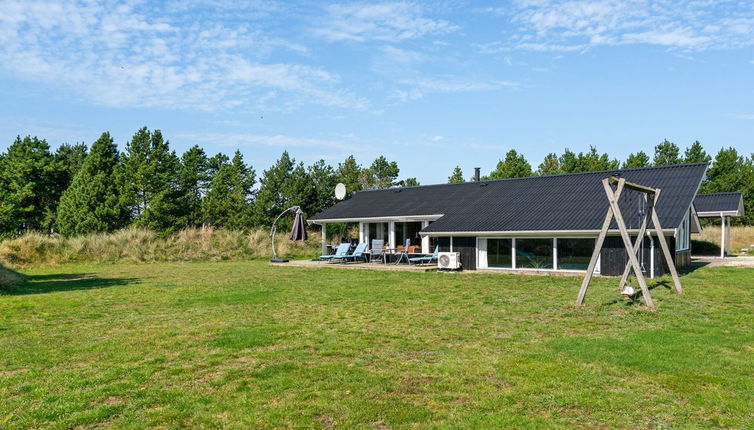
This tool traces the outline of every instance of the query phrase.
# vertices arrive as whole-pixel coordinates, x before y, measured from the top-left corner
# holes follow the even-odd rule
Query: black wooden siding
[[[600,268],[600,274],[607,276],[621,276],[628,261],[628,257],[622,240],[620,236],[608,236],[605,240],[601,253]],[[668,268],[667,263],[663,255],[659,242],[655,239],[654,257],[655,265],[655,276],[661,276],[668,273]],[[645,238],[642,244],[642,249],[639,254],[640,264],[643,258],[643,272],[646,276],[650,276],[651,249],[649,239]],[[675,255],[675,238],[671,236],[665,236],[672,255]],[[637,237],[632,235],[631,240],[634,241]]]
[[[453,237],[453,252],[460,252],[462,269],[467,270],[476,270],[476,237]],[[439,252],[450,252],[450,237],[439,237],[438,240]]]

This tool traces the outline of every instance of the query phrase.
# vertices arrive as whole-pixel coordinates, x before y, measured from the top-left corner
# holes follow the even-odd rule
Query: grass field
[[[754,428],[754,270],[735,268],[700,269],[682,278],[687,294],[671,294],[667,279],[652,284],[657,313],[619,297],[614,288],[615,279],[596,279],[584,307],[573,306],[581,278],[575,277],[383,272],[271,267],[262,262],[173,263],[130,265],[73,265],[22,271],[31,279],[24,286],[4,291],[0,303],[0,428],[378,428]]]

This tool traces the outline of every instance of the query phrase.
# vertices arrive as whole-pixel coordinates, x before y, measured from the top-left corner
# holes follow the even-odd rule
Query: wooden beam
[[[645,193],[650,194],[655,194],[657,189],[627,181],[623,178],[614,177],[614,176],[610,178],[610,184],[616,184],[620,182],[620,181],[624,181],[624,186],[625,188]]]
[[[611,187],[606,181],[603,181],[603,185],[619,229],[622,237],[625,249],[633,249],[633,245],[626,227],[625,222]],[[633,252],[629,252],[628,257],[635,273],[646,304],[650,309],[655,309],[655,307],[636,256]],[[624,183],[626,179],[620,178],[618,184]]]
[[[652,214],[652,221],[658,234],[658,241],[659,241],[664,255],[673,279],[676,291],[678,294],[682,294],[683,290],[675,266],[673,257],[670,251],[665,237],[663,233],[659,218],[655,210]]]
[[[590,282],[594,271],[606,236],[611,222],[613,218],[613,212],[611,207],[609,206],[599,235],[595,242],[595,246],[593,252],[587,271],[582,283],[576,302],[579,306],[583,304],[588,288]],[[616,199],[619,198],[623,190],[623,183],[619,183],[614,193]],[[603,179],[603,186],[607,186],[612,191],[612,189],[608,183],[608,179]]]

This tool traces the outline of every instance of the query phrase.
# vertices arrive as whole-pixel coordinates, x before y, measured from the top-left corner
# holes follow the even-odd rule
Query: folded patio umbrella
[[[303,213],[300,208],[296,212],[290,236],[290,240],[299,241],[307,241],[308,237],[305,226],[305,222],[304,220]]]

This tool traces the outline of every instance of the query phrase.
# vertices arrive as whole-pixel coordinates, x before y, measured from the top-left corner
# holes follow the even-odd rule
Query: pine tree
[[[191,227],[201,226],[203,217],[202,212],[202,199],[207,192],[210,180],[209,165],[209,161],[203,149],[195,145],[185,152],[181,158],[180,168],[178,174],[178,182],[181,192],[181,200],[179,203],[182,216],[180,224],[184,226]]]
[[[225,162],[219,166],[217,172],[214,176],[202,205],[205,221],[214,226],[236,229],[248,229],[252,226],[253,190],[256,179],[254,170],[245,164],[242,154],[237,150],[230,162]]]
[[[465,181],[462,170],[458,165],[454,169],[452,174],[448,178],[448,183],[461,183],[465,182]]]
[[[640,152],[630,154],[625,161],[622,166],[622,168],[636,168],[649,167],[651,164],[650,159],[648,155],[642,151],[638,151]]]
[[[73,178],[81,167],[88,152],[86,144],[82,142],[72,145],[65,143],[60,145],[57,150],[54,157],[56,162],[58,162],[63,168],[66,174],[65,177],[67,179],[66,183],[70,184]]]
[[[342,183],[346,186],[347,194],[351,195],[356,192],[362,190],[361,177],[362,168],[356,161],[353,155],[349,155],[344,162],[339,163],[337,171],[338,181]]]
[[[370,167],[361,171],[361,181],[363,189],[380,189],[389,188],[397,185],[397,181],[396,181],[400,171],[396,161],[389,161],[383,156],[376,158]]]
[[[607,153],[600,154],[594,146],[590,146],[590,151],[586,153],[579,153],[578,158],[578,162],[579,166],[578,171],[582,172],[586,172],[606,170],[613,170],[619,168],[619,161],[614,159],[610,159]]]
[[[577,154],[566,148],[563,154],[559,158],[559,162],[561,173],[572,173],[579,172],[579,163]]]
[[[286,184],[295,165],[295,161],[291,158],[286,150],[273,166],[263,172],[260,182],[260,186],[254,208],[254,224],[258,226],[269,227],[280,212],[289,207],[290,199],[282,192],[286,189]]]
[[[523,154],[518,154],[516,150],[511,150],[507,152],[505,159],[499,161],[495,169],[489,174],[489,179],[497,179],[523,177],[532,176],[532,171],[531,166],[525,158]]]
[[[146,127],[138,131],[128,143],[123,157],[121,182],[122,190],[121,196],[133,216],[134,224],[167,233],[183,227],[180,223],[181,208],[179,204],[181,197],[181,190],[178,185],[179,160],[174,151],[170,150],[168,141],[164,141],[159,130],[150,133]]]
[[[119,160],[118,150],[109,133],[105,132],[92,145],[90,153],[84,160],[80,168],[74,177],[70,186],[62,195],[57,213],[58,230],[65,235],[76,235],[94,232],[109,232],[123,226],[126,218],[125,208],[121,206],[115,179],[115,175]]]
[[[338,174],[332,166],[326,164],[324,160],[319,160],[308,167],[308,175],[314,192],[314,196],[312,200],[312,205],[305,213],[310,216],[315,214],[326,208],[331,206],[335,203],[334,192],[335,187],[338,182]]]
[[[397,185],[401,187],[411,187],[420,186],[420,184],[416,177],[411,177],[405,179],[398,182]]]
[[[50,214],[55,213],[62,190],[58,187],[61,174],[60,166],[55,162],[47,141],[28,136],[22,139],[18,136],[2,158],[0,169],[0,218],[3,222],[0,226],[0,234],[15,234],[29,230],[51,231],[53,227]]]
[[[731,147],[721,149],[717,154],[712,165],[707,171],[707,175],[708,181],[704,188],[704,192],[728,192],[741,191],[745,177],[744,173],[745,161],[743,157],[739,155],[735,148]]]
[[[681,163],[679,147],[666,139],[655,147],[655,153],[653,163],[656,166],[666,166]]]
[[[703,192],[707,193],[712,192],[742,192],[744,195],[744,207],[745,217],[742,219],[734,219],[733,223],[752,223],[754,220],[752,213],[754,210],[754,158],[747,158],[740,156],[735,148],[731,147],[721,149],[717,154],[712,165],[707,171],[707,181],[702,187]]]
[[[551,175],[563,173],[560,164],[557,154],[553,153],[548,153],[550,154],[546,155],[543,161],[538,167],[537,174],[540,175]]]
[[[692,145],[685,150],[684,158],[683,162],[687,163],[711,162],[711,158],[709,154],[707,154],[703,147],[701,143],[697,140],[692,143]]]

